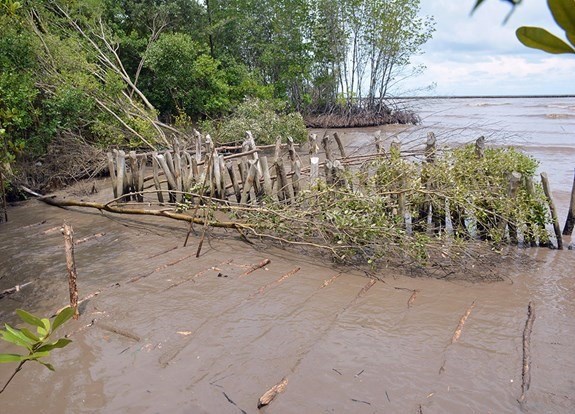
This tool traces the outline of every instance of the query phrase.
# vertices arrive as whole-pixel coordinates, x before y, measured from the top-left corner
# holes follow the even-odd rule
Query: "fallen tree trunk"
[[[234,222],[207,221],[198,217],[193,217],[189,215],[164,209],[158,210],[139,208],[127,208],[111,204],[105,204],[94,202],[88,202],[72,200],[61,200],[57,199],[53,196],[45,196],[39,198],[39,200],[56,207],[76,207],[91,208],[118,214],[123,214],[144,215],[162,217],[188,222],[201,225],[206,225],[219,228],[241,229],[247,227],[240,223]]]

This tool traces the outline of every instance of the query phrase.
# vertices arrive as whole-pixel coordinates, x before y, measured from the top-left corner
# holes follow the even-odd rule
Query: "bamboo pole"
[[[73,228],[66,223],[63,224],[62,233],[64,235],[64,239],[66,256],[66,260],[68,275],[70,301],[70,305],[74,310],[74,314],[73,318],[77,320],[79,316],[78,307],[77,274],[74,253]]]
[[[561,233],[558,221],[556,209],[552,198],[547,173],[541,173],[541,178],[544,191],[547,198],[548,203],[552,219],[554,231],[556,236],[557,242],[557,248],[562,251],[563,247],[563,242]]]
[[[575,225],[575,172],[574,177],[572,189],[569,209],[562,235],[567,236],[571,236],[573,232]]]

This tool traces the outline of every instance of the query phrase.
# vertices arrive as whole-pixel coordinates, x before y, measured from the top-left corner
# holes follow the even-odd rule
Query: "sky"
[[[500,0],[488,0],[470,17],[475,0],[421,0],[421,16],[434,16],[436,23],[436,30],[432,38],[423,48],[424,53],[411,59],[414,63],[426,65],[423,75],[407,79],[401,83],[402,94],[446,96],[525,95],[538,95],[575,94],[575,55],[553,55],[523,46],[516,38],[515,31],[520,26],[542,26],[565,40],[564,32],[556,25],[544,0],[525,0],[516,9],[506,24],[502,23],[512,6]],[[428,90],[421,89],[435,83],[435,88]]]

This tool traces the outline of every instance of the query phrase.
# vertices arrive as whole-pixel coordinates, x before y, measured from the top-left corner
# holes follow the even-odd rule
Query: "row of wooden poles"
[[[326,158],[325,162],[319,163],[319,147],[317,135],[313,134],[309,136],[310,150],[309,163],[304,169],[294,141],[290,136],[284,144],[279,137],[276,144],[256,147],[252,134],[248,130],[245,140],[241,146],[225,146],[216,148],[208,134],[205,138],[196,132],[195,152],[184,148],[175,140],[173,149],[160,152],[138,154],[134,151],[127,152],[115,150],[107,154],[110,174],[115,198],[124,202],[131,200],[142,202],[143,196],[147,189],[153,187],[160,203],[169,202],[173,203],[184,202],[190,193],[245,204],[255,204],[265,196],[290,204],[302,190],[302,174],[308,175],[310,185],[320,179],[320,165],[324,165],[326,181],[331,184],[341,179],[340,171],[344,170],[342,162],[336,158],[331,148],[332,141],[336,141],[342,160],[346,158],[344,147],[337,133],[332,136],[326,135],[321,141]],[[146,176],[150,163],[152,167],[152,175]],[[273,159],[270,163],[267,154],[273,151]],[[281,155],[287,148],[287,160]]]
[[[114,195],[117,200],[124,202],[132,200],[142,202],[149,189],[156,195],[159,202],[182,203],[190,201],[191,194],[244,204],[256,204],[266,197],[285,203],[292,203],[305,185],[312,186],[317,183],[321,174],[328,185],[351,186],[346,181],[345,170],[354,165],[365,165],[366,161],[379,157],[387,157],[379,130],[374,137],[375,153],[348,156],[338,133],[326,134],[320,139],[314,134],[309,135],[309,162],[303,165],[297,146],[290,137],[285,144],[278,138],[275,145],[257,146],[251,132],[246,132],[246,139],[241,145],[216,147],[208,134],[204,137],[195,131],[195,149],[185,148],[176,140],[172,149],[161,152],[141,153],[119,151],[115,150],[107,154]],[[467,232],[465,212],[461,209],[439,206],[429,198],[419,206],[415,217],[407,218],[405,191],[398,191],[393,196],[396,207],[392,213],[412,223],[412,231],[425,232],[430,228],[436,231],[445,230],[448,214],[454,231]],[[548,200],[558,249],[563,249],[563,244],[555,207],[551,197],[547,176],[544,172],[541,176],[542,185]],[[533,180],[524,180],[519,173],[510,173],[508,197],[514,199],[521,184],[529,191],[534,192]],[[512,223],[499,219],[494,219],[491,227],[498,227],[503,233],[507,230],[511,244],[518,244],[517,227]],[[435,135],[431,131],[428,135],[423,154],[427,163],[434,163],[437,152]],[[570,208],[562,235],[571,235],[575,222],[575,179]],[[474,145],[478,159],[484,157],[485,141],[481,136]],[[478,223],[476,231],[479,237],[485,239],[489,231],[486,225]],[[536,246],[537,242],[528,234],[524,234],[524,245]],[[433,190],[438,184],[423,180],[428,190]],[[393,141],[390,150],[400,151],[400,142]],[[324,160],[320,162],[320,144],[323,150]],[[152,174],[147,176],[150,164],[152,168]],[[549,245],[540,240],[539,246]]]

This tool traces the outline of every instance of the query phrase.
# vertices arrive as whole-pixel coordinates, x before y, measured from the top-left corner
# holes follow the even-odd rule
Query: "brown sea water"
[[[38,365],[27,364],[0,398],[0,413],[257,413],[257,398],[284,377],[289,380],[286,389],[262,413],[520,413],[523,354],[523,334],[529,301],[536,314],[530,346],[531,385],[523,408],[534,413],[575,413],[575,252],[540,249],[524,250],[531,264],[502,263],[498,268],[504,282],[476,283],[405,277],[392,269],[381,270],[373,287],[365,276],[295,252],[241,243],[233,233],[213,233],[205,242],[199,259],[195,255],[200,237],[193,236],[189,247],[182,247],[188,226],[167,220],[112,216],[78,209],[63,210],[32,200],[10,208],[10,222],[0,225],[0,290],[31,281],[23,290],[0,300],[0,321],[15,322],[14,309],[21,308],[47,315],[66,303],[68,294],[62,237],[58,230],[64,219],[74,226],[76,239],[101,234],[75,247],[81,297],[100,290],[100,294],[83,304],[81,319],[64,327],[74,341],[68,348],[54,351],[50,359],[57,371],[53,373]],[[562,222],[566,214],[575,164],[575,99],[496,100],[492,99],[420,101],[423,125],[415,128],[385,127],[388,142],[397,135],[407,149],[421,146],[430,128],[446,146],[471,141],[483,133],[491,145],[517,144],[541,161],[541,170],[548,172]],[[372,142],[374,128],[342,131],[350,152]],[[90,197],[102,201],[112,198],[108,183],[101,181],[99,194]],[[4,382],[15,368],[13,364],[1,364],[0,383]],[[67,197],[81,199],[90,185],[76,187]],[[473,306],[454,344],[453,334],[473,302]],[[267,258],[271,263],[247,275],[250,267]],[[11,348],[0,342],[0,352],[13,352]]]

